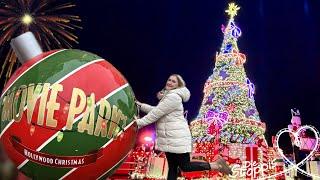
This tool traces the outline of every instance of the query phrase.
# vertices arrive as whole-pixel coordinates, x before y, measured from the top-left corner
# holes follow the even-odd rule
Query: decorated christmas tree
[[[204,86],[204,96],[198,116],[191,124],[191,130],[194,141],[194,154],[200,153],[205,154],[208,161],[212,161],[216,154],[221,154],[225,155],[230,163],[236,163],[241,164],[242,161],[248,160],[248,152],[246,148],[256,146],[258,152],[256,153],[257,161],[262,162],[264,157],[262,151],[266,151],[266,142],[264,136],[265,128],[265,124],[261,122],[257,108],[256,108],[254,99],[255,87],[246,74],[244,64],[246,61],[246,56],[240,52],[237,43],[238,39],[241,35],[241,30],[236,24],[234,19],[240,7],[230,2],[229,7],[226,11],[229,17],[227,25],[222,25],[221,27],[224,37],[220,51],[216,55],[215,66],[213,70],[213,74],[208,78]]]

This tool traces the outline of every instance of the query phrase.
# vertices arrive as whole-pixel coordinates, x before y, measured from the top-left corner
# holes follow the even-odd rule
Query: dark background
[[[155,94],[163,87],[168,76],[173,73],[177,73],[183,76],[192,95],[190,101],[184,106],[189,112],[188,120],[192,120],[197,114],[203,97],[203,86],[206,80],[212,73],[216,51],[219,51],[224,36],[220,30],[221,24],[227,24],[228,18],[224,11],[230,1],[214,0],[113,0],[95,1],[81,0],[76,2],[75,13],[81,16],[83,30],[78,32],[80,44],[74,47],[95,53],[105,58],[121,71],[130,83],[137,97],[141,101],[155,105],[157,101]],[[245,1],[236,1],[241,7],[235,22],[241,29],[243,34],[239,39],[238,44],[240,51],[248,56],[245,66],[248,77],[255,83],[256,89],[255,99],[257,108],[260,113],[261,120],[267,124],[267,130],[266,137],[270,143],[272,136],[290,123],[291,116],[290,109],[294,107],[300,109],[303,124],[310,124],[320,129],[319,117],[320,87],[320,38],[320,0],[249,0]]]

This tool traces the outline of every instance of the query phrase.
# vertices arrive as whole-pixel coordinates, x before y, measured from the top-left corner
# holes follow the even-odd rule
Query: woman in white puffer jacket
[[[191,96],[189,90],[185,87],[185,83],[181,76],[173,73],[168,79],[164,90],[158,93],[158,97],[160,101],[156,107],[136,101],[141,110],[149,114],[141,118],[136,120],[139,128],[155,122],[156,124],[156,133],[157,137],[155,145],[155,148],[166,153],[167,160],[169,165],[168,180],[175,180],[177,177],[177,169],[179,166],[181,170],[186,172],[190,171],[213,170],[217,170],[227,174],[231,174],[231,170],[223,159],[219,158],[216,162],[211,163],[203,162],[190,162],[190,154],[192,147],[191,135],[187,121],[184,117],[184,113],[183,102],[187,102]]]

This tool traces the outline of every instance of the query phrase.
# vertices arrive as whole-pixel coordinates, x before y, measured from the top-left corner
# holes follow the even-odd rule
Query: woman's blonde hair
[[[175,76],[177,78],[178,82],[178,86],[179,88],[187,86],[186,85],[186,84],[182,77],[178,74],[173,74],[169,76]]]

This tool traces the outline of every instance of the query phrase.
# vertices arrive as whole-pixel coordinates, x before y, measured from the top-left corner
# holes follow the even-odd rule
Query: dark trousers
[[[297,164],[303,160],[307,155],[305,152],[301,151],[299,147],[295,146],[294,147],[295,156],[296,164]],[[303,180],[301,179],[306,180],[311,180],[312,178],[306,176],[298,171],[297,173],[297,177],[295,177],[295,179],[300,180],[300,179]],[[305,164],[300,167],[301,169],[306,171],[306,164]]]
[[[184,153],[180,154],[165,152],[168,163],[169,169],[167,180],[176,180],[178,176],[178,167],[183,171],[185,172],[196,171],[210,170],[210,164],[207,162],[190,162],[190,154],[188,153]]]

